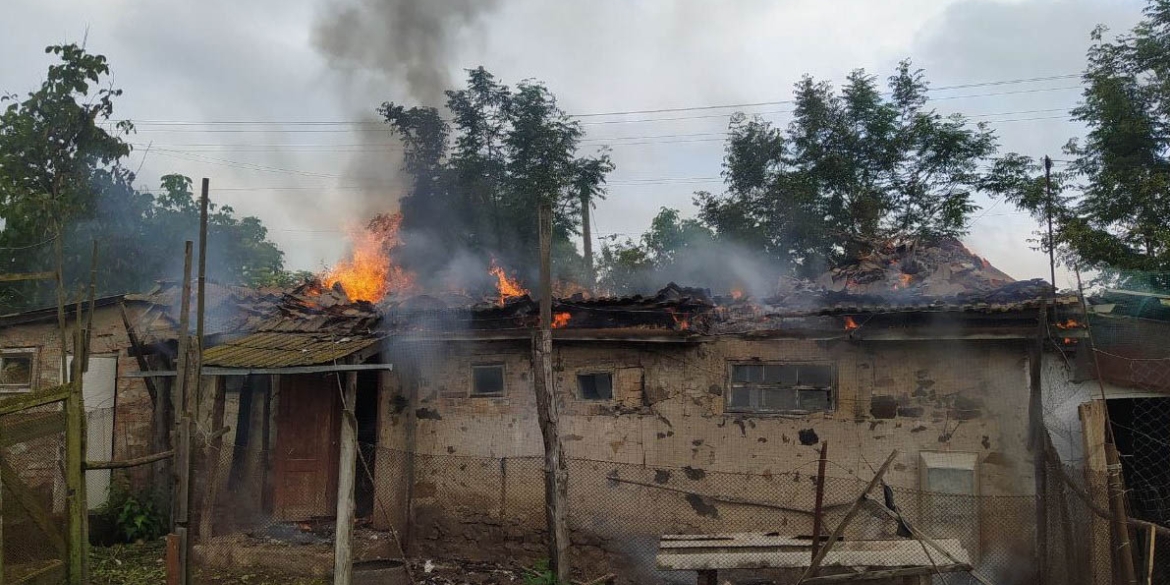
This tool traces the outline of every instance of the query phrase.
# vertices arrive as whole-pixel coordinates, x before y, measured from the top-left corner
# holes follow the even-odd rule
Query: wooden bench
[[[808,567],[812,559],[811,538],[780,535],[776,533],[730,533],[706,535],[662,535],[656,560],[659,570],[696,570],[699,585],[717,585],[718,570],[747,569],[787,569],[800,570]],[[935,542],[950,553],[958,564],[933,551],[928,556],[919,541],[907,539],[891,540],[842,540],[837,542],[822,562],[820,571],[838,573],[804,580],[805,585],[877,579],[911,579],[916,583],[919,577],[941,572],[965,571],[970,569],[970,556],[957,539],[942,539]]]

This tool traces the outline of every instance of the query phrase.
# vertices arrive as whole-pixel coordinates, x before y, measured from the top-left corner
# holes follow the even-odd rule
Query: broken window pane
[[[743,387],[733,387],[728,394],[728,407],[734,409],[747,409],[751,407],[751,392],[749,388]]]
[[[592,373],[588,374],[579,374],[577,378],[581,398],[587,400],[609,400],[613,398],[612,387],[612,377],[610,373]]]
[[[472,366],[472,376],[473,380],[472,389],[472,393],[476,395],[484,395],[503,394],[504,390],[504,366],[501,364],[490,364],[488,365],[478,365]]]
[[[0,385],[27,388],[31,386],[32,380],[32,358],[31,354],[0,354]]]

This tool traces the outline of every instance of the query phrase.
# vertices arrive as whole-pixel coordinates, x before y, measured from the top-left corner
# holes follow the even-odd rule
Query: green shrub
[[[108,499],[96,512],[107,519],[114,527],[119,537],[126,542],[148,541],[160,537],[165,531],[166,522],[164,515],[149,495],[131,493],[124,478],[118,478],[111,485]]]

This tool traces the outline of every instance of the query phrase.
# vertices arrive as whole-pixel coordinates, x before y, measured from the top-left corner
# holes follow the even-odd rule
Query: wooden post
[[[357,422],[355,414],[357,372],[351,371],[346,373],[343,398],[340,437],[340,452],[335,534],[334,585],[351,585],[352,581],[353,548],[352,543],[355,512],[355,489],[357,445]]]
[[[547,202],[541,204],[539,212],[540,260],[540,330],[535,338],[533,366],[538,417],[544,443],[546,508],[549,537],[549,565],[558,583],[569,583],[569,573],[567,517],[567,467],[562,455],[563,450],[558,431],[559,418],[552,364],[552,341],[551,332],[552,310],[551,273],[551,248],[552,214],[551,207]]]
[[[815,576],[819,567],[838,539],[840,539],[848,525],[856,515],[865,501],[869,492],[880,483],[886,472],[898,454],[894,449],[866,487],[854,502],[844,517],[833,532],[825,544],[814,558],[807,569],[801,576],[797,583],[801,583],[808,577]]]
[[[174,530],[179,539],[179,571],[178,582],[182,585],[188,585],[189,579],[187,530],[189,521],[188,513],[190,478],[191,446],[190,441],[190,416],[188,394],[190,350],[190,304],[192,257],[193,242],[186,241],[184,253],[184,271],[180,306],[177,374],[175,384],[175,404],[183,410],[176,417],[176,430],[175,434],[176,448],[175,474],[176,485],[173,492],[172,519]]]
[[[1153,526],[1148,528],[1147,539],[1147,551],[1146,558],[1147,564],[1145,585],[1154,585],[1154,578],[1155,556],[1156,550],[1155,546],[1156,540],[1156,531]]]
[[[213,536],[214,520],[214,510],[223,478],[222,468],[224,464],[222,451],[223,437],[229,427],[224,424],[225,400],[225,390],[222,386],[222,377],[211,384],[212,404],[210,419],[211,432],[203,438],[206,442],[203,458],[205,482],[199,516],[200,524],[197,536],[202,541],[206,541]]]
[[[84,343],[81,330],[81,301],[76,308],[78,312],[74,333],[74,357],[70,373],[71,390],[65,404],[66,432],[65,471],[66,475],[68,522],[68,578],[70,583],[78,585],[86,583],[87,517],[88,511],[83,466],[85,458],[85,436],[82,370],[82,361],[86,358],[79,351]]]
[[[583,249],[583,254],[585,262],[586,276],[585,274],[586,286],[592,293],[596,283],[593,254],[592,243],[590,208],[590,197],[587,191],[583,191],[580,196],[581,202]]]
[[[823,503],[825,472],[827,453],[827,441],[822,443],[818,465],[818,473],[816,485],[811,549],[812,559],[815,559],[820,547],[820,535],[822,530],[823,512]]]
[[[1048,584],[1048,562],[1047,470],[1043,436],[1045,430],[1042,403],[1042,355],[1047,322],[1047,303],[1045,299],[1038,313],[1038,330],[1035,338],[1029,347],[1028,357],[1029,365],[1029,447],[1033,456],[1033,463],[1035,498],[1035,535],[1034,564],[1036,568],[1036,581],[1041,585]]]
[[[0,477],[0,585],[4,585],[5,580],[4,575],[5,570],[4,555],[4,538],[3,529],[4,517],[3,494],[3,481]],[[0,432],[0,445],[3,445],[2,436],[2,432]],[[4,430],[3,429],[2,425],[0,425],[0,431]]]

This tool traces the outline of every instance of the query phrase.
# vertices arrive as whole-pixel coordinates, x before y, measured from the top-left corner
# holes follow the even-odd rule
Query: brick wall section
[[[91,351],[92,355],[118,355],[118,376],[116,383],[116,401],[114,417],[113,455],[115,459],[125,459],[148,455],[150,448],[152,405],[144,381],[140,379],[120,377],[123,372],[139,371],[137,361],[128,351],[130,346],[118,305],[97,308],[93,317]],[[59,330],[54,317],[49,321],[5,327],[0,331],[0,348],[36,348],[34,368],[34,388],[48,388],[60,384],[60,349]],[[126,471],[133,489],[143,489],[149,478],[149,467],[139,467]],[[69,320],[67,351],[72,352],[74,318]],[[127,306],[132,322],[137,317],[137,308],[132,304]]]

